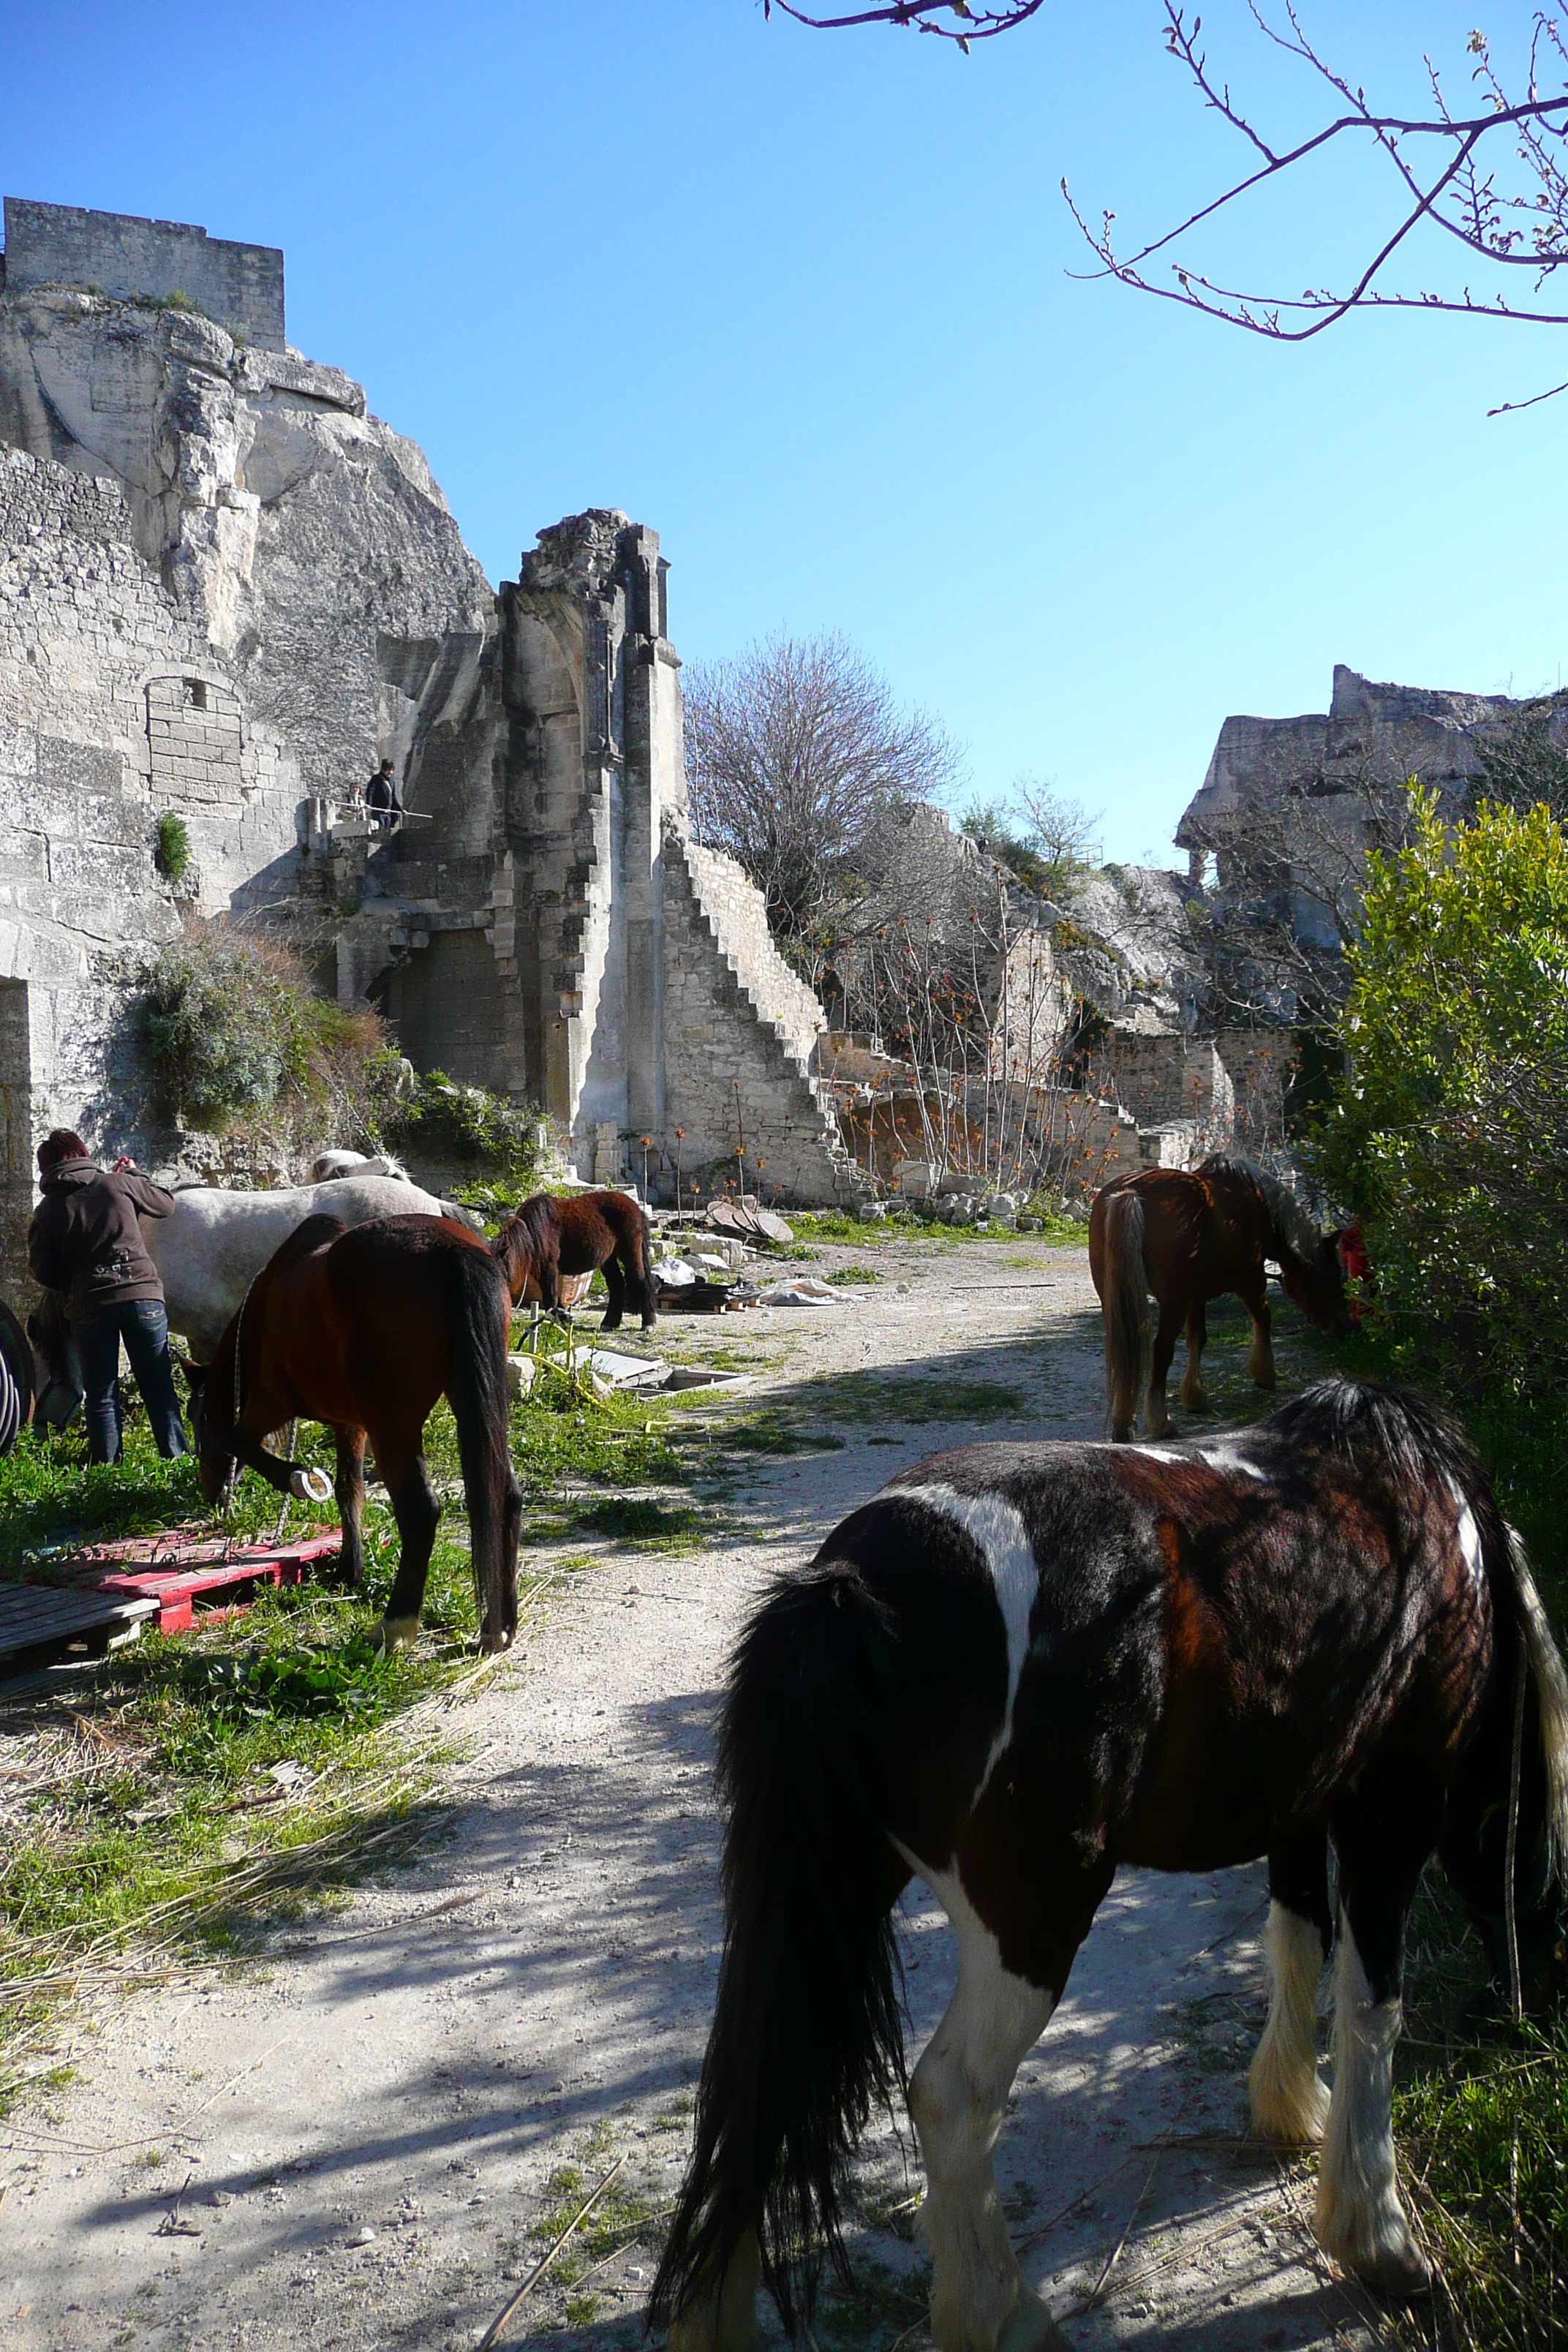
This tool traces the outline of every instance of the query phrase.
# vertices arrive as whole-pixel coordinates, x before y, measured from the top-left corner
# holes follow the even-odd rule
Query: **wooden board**
[[[0,1677],[6,1680],[55,1662],[80,1647],[93,1657],[139,1634],[142,1622],[157,1614],[157,1601],[142,1595],[122,1595],[0,1581]]]
[[[172,1557],[143,1565],[129,1561],[122,1569],[105,1570],[100,1564],[92,1571],[92,1588],[101,1593],[144,1600],[158,1612],[158,1631],[169,1634],[189,1629],[197,1601],[231,1606],[249,1601],[259,1584],[293,1585],[306,1580],[317,1562],[341,1551],[341,1534],[335,1532],[290,1543],[229,1548],[225,1557],[193,1559]]]

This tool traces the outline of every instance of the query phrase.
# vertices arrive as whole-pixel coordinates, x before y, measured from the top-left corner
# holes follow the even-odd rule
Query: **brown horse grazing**
[[[542,1193],[525,1202],[501,1229],[491,1249],[503,1268],[513,1302],[521,1301],[531,1276],[548,1312],[559,1312],[561,1277],[603,1271],[608,1293],[608,1305],[601,1328],[608,1332],[620,1327],[626,1304],[640,1313],[644,1330],[657,1321],[657,1295],[650,1273],[650,1223],[639,1202],[618,1192],[605,1190],[563,1198]]]
[[[1185,1323],[1188,1358],[1180,1400],[1192,1412],[1205,1410],[1200,1361],[1206,1340],[1205,1303],[1225,1293],[1239,1295],[1254,1323],[1254,1340],[1248,1368],[1257,1385],[1270,1390],[1276,1385],[1264,1261],[1277,1261],[1286,1294],[1315,1325],[1342,1335],[1349,1326],[1336,1234],[1319,1233],[1300,1203],[1281,1181],[1247,1160],[1213,1157],[1193,1172],[1153,1169],[1113,1179],[1095,1196],[1089,1227],[1090,1271],[1103,1312],[1108,1412],[1113,1438],[1130,1440],[1147,1362],[1146,1432],[1159,1437],[1170,1429],[1164,1389],[1179,1330]],[[1147,1294],[1151,1289],[1160,1310],[1151,1354]]]
[[[939,2352],[1067,2352],[1068,2341],[1018,2269],[991,2161],[1018,2066],[1061,2002],[1077,1952],[1121,1867],[1204,1873],[1268,1857],[1270,2011],[1248,2077],[1255,2129],[1283,2144],[1321,2141],[1314,2227],[1326,2252],[1393,2296],[1420,2292],[1428,2274],[1401,2201],[1390,2108],[1407,1910],[1433,1853],[1472,1916],[1507,1927],[1510,1966],[1561,1937],[1561,1877],[1568,1823],[1568,1681],[1523,1555],[1463,1433],[1418,1398],[1377,1387],[1327,1381],[1251,1429],[1186,1445],[980,1444],[910,1466],[831,1532],[808,1567],[780,1578],[754,1608],[735,1651],[719,1729],[725,1934],[689,2167],[650,2303],[674,2352],[757,2352],[756,2285],[767,2283],[790,2335],[808,2326],[823,2247],[838,2255],[856,2143],[872,2108],[906,2079],[895,1904],[914,1874],[946,1909],[958,1942],[957,1988],[907,2087],[925,2167],[932,2335]],[[1335,1947],[1332,2096],[1318,2072],[1314,1996],[1331,1940]],[[1336,1911],[1328,1892],[1329,1843],[1337,1854]]]
[[[401,1559],[380,1631],[385,1648],[416,1637],[438,1515],[423,1451],[424,1424],[441,1394],[448,1397],[457,1424],[482,1644],[489,1652],[507,1648],[517,1628],[516,1567],[521,1497],[509,1455],[507,1361],[510,1305],[500,1271],[482,1238],[454,1221],[420,1214],[384,1217],[353,1228],[324,1213],[304,1220],[260,1270],[206,1369],[191,1373],[200,1485],[208,1503],[216,1502],[239,1464],[254,1469],[279,1491],[307,1496],[321,1477],[263,1450],[264,1438],[300,1417],[327,1423],[336,1441],[343,1566],[357,1586],[363,1571],[363,1463],[367,1434],[400,1530]]]

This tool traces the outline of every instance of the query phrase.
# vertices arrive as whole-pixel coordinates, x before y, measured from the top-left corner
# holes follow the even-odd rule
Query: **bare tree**
[[[726,664],[694,665],[686,671],[686,757],[694,826],[699,840],[734,857],[765,896],[770,927],[782,943],[806,942],[819,930],[830,905],[864,895],[883,858],[889,814],[950,790],[962,773],[962,753],[936,721],[920,710],[900,710],[887,682],[844,636],[832,635],[805,641],[777,635]]]
[[[1230,185],[1128,253],[1117,249],[1110,208],[1093,225],[1061,182],[1063,195],[1105,277],[1281,342],[1311,340],[1353,310],[1410,308],[1551,325],[1568,324],[1568,314],[1542,302],[1541,293],[1568,256],[1568,94],[1543,94],[1542,79],[1568,66],[1568,43],[1553,16],[1534,13],[1517,95],[1510,94],[1487,34],[1472,30],[1467,45],[1480,105],[1470,112],[1450,107],[1439,69],[1429,56],[1422,58],[1431,105],[1420,113],[1378,108],[1313,46],[1293,0],[1283,0],[1283,19],[1247,1],[1260,36],[1321,83],[1331,112],[1307,138],[1277,145],[1239,105],[1200,47],[1202,17],[1163,0],[1167,53],[1184,69],[1203,103],[1230,127],[1248,152],[1248,166]],[[1369,143],[1390,173],[1394,208],[1338,284],[1307,285],[1300,293],[1222,283],[1201,267],[1193,241],[1267,185],[1355,143]],[[961,47],[1020,28],[1037,14],[1042,0],[1008,0],[994,8],[972,8],[966,0],[889,0],[889,5],[819,16],[777,0],[782,11],[820,30],[884,23],[941,35]],[[1434,231],[1487,275],[1481,287],[1394,280],[1418,231]],[[1499,415],[1568,390],[1567,382],[1490,412]]]

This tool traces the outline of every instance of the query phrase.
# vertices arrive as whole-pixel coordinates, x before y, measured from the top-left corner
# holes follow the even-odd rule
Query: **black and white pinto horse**
[[[1270,2011],[1248,2076],[1255,2128],[1284,2143],[1322,2142],[1315,2222],[1324,2250],[1384,2293],[1416,2293],[1427,2277],[1400,2200],[1389,2112],[1406,1911],[1432,1852],[1478,1916],[1499,1920],[1511,1871],[1521,1944],[1552,1924],[1568,1826],[1568,1685],[1523,1556],[1462,1433],[1435,1409],[1397,1390],[1328,1381],[1249,1430],[1188,1445],[978,1445],[916,1465],[847,1517],[804,1571],[780,1580],[752,1617],[733,1660],[720,1738],[726,1937],[689,2168],[652,2299],[678,2352],[743,2352],[756,2344],[755,2290],[765,2280],[791,2332],[810,2316],[822,2244],[839,2261],[848,2160],[872,2106],[905,2080],[892,1905],[917,1873],[942,1902],[960,1943],[957,1990],[907,2089],[928,2175],[924,2222],[933,2259],[931,2329],[940,2352],[1017,2352],[1065,2340],[1020,2277],[997,2195],[991,2156],[1016,2068],[1060,2001],[1074,1957],[1121,1864],[1195,1873],[1268,1857]],[[1331,1940],[1327,1845],[1339,1863],[1331,2097],[1316,2067],[1313,1996]]]

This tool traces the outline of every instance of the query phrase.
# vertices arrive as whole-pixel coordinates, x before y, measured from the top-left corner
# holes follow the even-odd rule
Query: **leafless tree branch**
[[[1021,26],[1038,12],[1045,0],[1008,0],[1008,5],[994,8],[971,6],[968,0],[889,0],[887,5],[826,16],[815,16],[785,0],[775,0],[781,13],[813,29],[844,29],[875,24],[889,24],[936,35],[967,52],[973,41],[988,39]],[[770,17],[774,0],[763,0],[764,17]],[[945,16],[955,20],[950,25],[937,21]]]
[[[1379,110],[1321,56],[1304,29],[1295,0],[1283,0],[1283,22],[1247,0],[1262,37],[1314,75],[1331,94],[1337,110],[1316,131],[1286,148],[1276,147],[1214,72],[1200,42],[1202,17],[1163,0],[1166,51],[1185,71],[1201,100],[1251,150],[1255,166],[1215,196],[1130,253],[1117,251],[1112,209],[1095,226],[1061,182],[1062,195],[1100,268],[1085,274],[1106,278],[1279,342],[1311,341],[1353,310],[1375,308],[1419,310],[1533,324],[1568,325],[1568,315],[1535,299],[1568,257],[1568,77],[1558,95],[1542,94],[1541,73],[1568,66],[1568,41],[1553,16],[1534,14],[1523,97],[1510,96],[1486,33],[1473,30],[1467,41],[1481,109],[1467,115],[1450,108],[1436,65],[1424,58],[1433,110],[1418,115]],[[1400,205],[1392,225],[1345,280],[1289,294],[1231,285],[1180,257],[1169,260],[1169,278],[1152,274],[1157,260],[1268,185],[1337,147],[1369,139],[1395,176]],[[975,11],[963,0],[889,0],[889,5],[819,16],[780,0],[781,11],[818,30],[887,23],[940,34],[962,46],[1018,29],[1037,13],[1043,0],[1009,0],[1009,5]],[[1489,271],[1533,273],[1533,292],[1521,303],[1500,290],[1390,283],[1391,267],[1424,226],[1453,241]],[[1489,411],[1498,416],[1557,396],[1564,385]]]
[[[1505,296],[1390,287],[1383,274],[1416,228],[1430,224],[1490,268],[1530,270],[1538,290],[1568,257],[1568,96],[1542,97],[1536,75],[1544,55],[1568,66],[1568,50],[1555,19],[1535,16],[1526,98],[1510,100],[1483,33],[1472,33],[1468,43],[1488,104],[1481,113],[1457,116],[1447,105],[1436,67],[1426,59],[1435,110],[1426,117],[1381,112],[1323,60],[1303,30],[1292,0],[1287,0],[1285,30],[1251,0],[1251,12],[1263,36],[1319,77],[1344,104],[1332,120],[1289,149],[1276,150],[1212,73],[1199,41],[1202,19],[1164,0],[1166,44],[1204,100],[1262,160],[1243,178],[1128,256],[1116,251],[1111,211],[1095,229],[1063,185],[1063,194],[1104,276],[1274,340],[1298,342],[1316,336],[1354,309],[1415,308],[1537,323],[1568,324],[1568,312],[1519,304]],[[1291,297],[1228,286],[1177,259],[1171,262],[1171,284],[1150,275],[1150,265],[1179,241],[1319,152],[1354,139],[1370,139],[1395,173],[1401,194],[1400,215],[1368,258],[1341,288],[1319,287]],[[1512,131],[1523,184],[1501,188],[1496,167],[1483,172],[1479,159],[1484,142],[1489,163],[1497,153],[1497,134]],[[1424,141],[1436,143],[1438,157],[1424,171],[1413,159]]]

